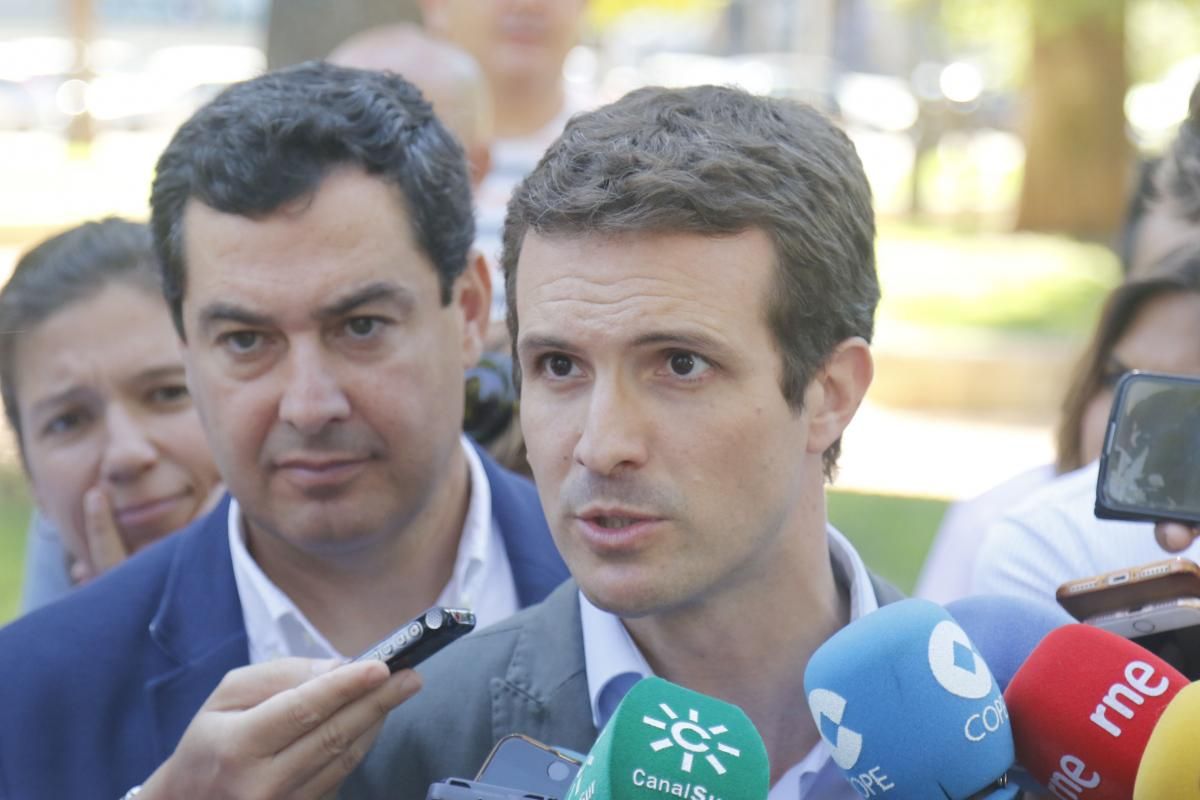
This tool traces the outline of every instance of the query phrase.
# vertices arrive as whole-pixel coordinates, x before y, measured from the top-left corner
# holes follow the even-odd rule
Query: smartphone
[[[1123,376],[1116,387],[1100,461],[1095,506],[1096,517],[1126,520],[1171,520],[1200,523],[1200,379],[1134,371]]]
[[[1192,626],[1200,625],[1200,597],[1180,597],[1148,604],[1137,608],[1119,610],[1096,615],[1088,618],[1086,623],[1111,631],[1129,639],[1134,639],[1156,633],[1173,631]]]
[[[450,778],[430,785],[427,792],[426,800],[553,800],[542,795],[511,788],[456,778]]]
[[[1163,659],[1177,669],[1188,679],[1194,681],[1200,678],[1200,597],[1180,597],[1147,605],[1140,608],[1106,613],[1089,618],[1087,622],[1122,635]]]
[[[1134,610],[1151,604],[1182,597],[1200,597],[1200,566],[1188,559],[1175,557],[1063,583],[1057,590],[1056,599],[1061,606],[1080,621],[1088,621],[1094,616],[1113,612]]]
[[[513,787],[542,794],[552,798],[561,798],[565,795],[581,765],[581,761],[556,749],[521,734],[510,734],[497,742],[476,776],[476,781],[490,784]]]
[[[354,661],[378,660],[386,663],[392,673],[415,666],[457,639],[474,629],[476,623],[475,616],[470,610],[453,608],[433,607],[411,620],[355,658]]]

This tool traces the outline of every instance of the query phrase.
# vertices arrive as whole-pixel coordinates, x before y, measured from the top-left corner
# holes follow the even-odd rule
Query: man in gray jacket
[[[509,322],[521,383],[521,417],[529,458],[553,537],[575,578],[538,606],[448,649],[426,665],[423,691],[392,714],[372,754],[343,791],[352,796],[423,798],[429,783],[450,776],[471,777],[497,738],[515,732],[585,752],[625,692],[638,679],[650,673],[741,706],[763,737],[771,762],[772,797],[853,798],[806,706],[802,677],[810,656],[834,632],[897,594],[873,579],[850,543],[827,523],[824,491],[835,467],[841,437],[872,380],[871,336],[878,289],[873,252],[874,224],[868,185],[850,140],[819,113],[801,104],[711,87],[638,90],[612,105],[576,117],[514,196],[503,236]]]

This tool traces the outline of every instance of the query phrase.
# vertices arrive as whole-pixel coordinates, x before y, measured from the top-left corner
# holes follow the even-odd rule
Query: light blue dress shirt
[[[654,674],[619,618],[592,605],[580,592],[581,623],[588,685],[593,717],[597,730],[602,729],[628,690],[641,679]],[[822,739],[801,761],[791,767],[771,789],[767,800],[860,800],[859,796],[832,761],[830,747]],[[878,603],[869,574],[864,563],[849,541],[830,524],[827,531],[830,552],[838,581],[848,585],[851,622],[878,608]]]

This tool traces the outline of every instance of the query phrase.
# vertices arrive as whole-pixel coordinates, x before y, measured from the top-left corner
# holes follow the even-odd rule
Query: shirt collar
[[[593,718],[597,730],[601,730],[625,694],[638,680],[654,674],[619,618],[596,607],[580,592],[581,623],[587,680]],[[847,587],[850,603],[850,623],[879,608],[871,578],[864,562],[848,539],[831,525],[827,525],[827,539],[836,582]],[[785,787],[798,787],[797,792],[804,792],[819,779],[823,785],[827,777],[821,774],[831,765],[831,751],[822,739],[801,761],[791,767],[776,784],[779,794],[772,790],[770,800],[785,796],[792,798],[803,796]],[[844,782],[838,774],[838,784]]]
[[[250,554],[246,545],[240,505],[236,499],[231,500],[227,525],[233,570],[249,644],[250,662],[256,663],[286,656],[301,656],[317,658],[338,658],[343,657],[311,623],[297,606],[262,570]],[[492,561],[502,560],[507,568],[507,557],[492,519],[490,489],[480,456],[464,435],[460,440],[466,457],[470,476],[470,495],[462,535],[449,582],[436,602],[445,605],[469,605],[487,571],[483,567]]]
[[[470,493],[461,539],[453,567],[451,579],[438,601],[442,605],[470,605],[477,588],[473,579],[483,571],[483,567],[493,556],[498,535],[493,536],[490,487],[480,456],[464,435],[461,440],[469,471]]]

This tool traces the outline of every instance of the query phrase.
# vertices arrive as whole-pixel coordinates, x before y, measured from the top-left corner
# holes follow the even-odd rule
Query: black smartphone
[[[433,607],[411,620],[355,658],[354,661],[378,660],[386,663],[392,673],[415,666],[460,637],[474,629],[476,623],[475,616],[470,610],[453,608]]]
[[[1095,516],[1107,519],[1158,521],[1167,520],[1200,523],[1200,379],[1134,371],[1124,375],[1117,384],[1100,462],[1095,505]]]
[[[552,798],[561,798],[565,795],[581,765],[581,760],[521,734],[510,734],[497,742],[476,776],[476,780],[488,784],[513,787],[542,794]]]
[[[515,789],[456,778],[452,778],[429,785],[426,800],[552,800],[538,794]]]

